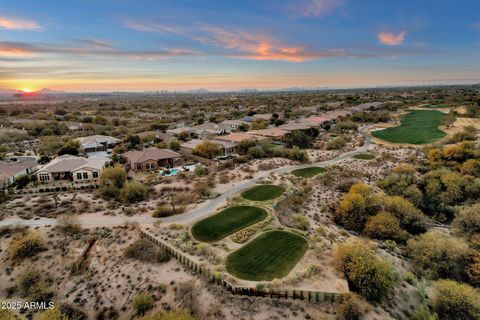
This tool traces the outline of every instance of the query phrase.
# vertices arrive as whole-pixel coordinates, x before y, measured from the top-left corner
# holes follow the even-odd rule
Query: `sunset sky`
[[[177,0],[173,1],[151,0],[0,0],[0,88],[37,90],[43,88],[72,91],[105,91],[179,90],[197,88],[216,90],[251,88],[267,89],[299,86],[306,87],[355,87],[385,85],[418,85],[434,83],[465,83],[480,82],[480,0],[249,0],[225,1]]]

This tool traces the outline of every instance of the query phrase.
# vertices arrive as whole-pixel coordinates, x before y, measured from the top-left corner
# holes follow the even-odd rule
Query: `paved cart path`
[[[215,209],[224,204],[227,198],[253,186],[261,179],[267,177],[272,173],[287,173],[293,170],[303,168],[318,166],[326,167],[334,164],[358,154],[367,152],[371,143],[371,136],[365,131],[367,127],[363,127],[358,130],[365,139],[364,145],[351,151],[344,153],[337,157],[324,161],[306,164],[284,166],[266,171],[258,172],[252,179],[232,184],[230,188],[216,198],[208,200],[196,208],[186,213],[165,218],[158,218],[133,216],[129,217],[117,215],[116,216],[97,214],[99,213],[83,214],[78,216],[80,223],[86,227],[96,227],[121,225],[127,222],[135,222],[144,225],[150,225],[157,221],[172,223],[181,223],[193,221],[207,216],[215,211]],[[42,218],[26,220],[16,217],[10,217],[0,221],[0,227],[10,225],[20,224],[34,227],[52,225],[56,224],[56,219],[48,218]]]

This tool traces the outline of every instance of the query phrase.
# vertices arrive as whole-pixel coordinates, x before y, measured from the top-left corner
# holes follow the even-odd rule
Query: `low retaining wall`
[[[13,194],[21,195],[22,194],[36,194],[60,192],[65,192],[83,190],[98,189],[100,185],[96,184],[70,184],[66,185],[53,185],[49,186],[49,185],[40,186],[33,188],[27,188],[15,190]]]
[[[200,264],[193,260],[177,248],[175,248],[166,242],[143,230],[141,232],[141,236],[145,238],[163,249],[180,262],[192,270],[199,273],[209,281],[222,286],[233,294],[247,296],[284,299],[303,300],[316,303],[327,302],[338,302],[343,293],[336,292],[328,292],[304,290],[270,290],[268,289],[262,290],[252,287],[236,286],[225,280],[216,278],[214,274],[204,265]]]

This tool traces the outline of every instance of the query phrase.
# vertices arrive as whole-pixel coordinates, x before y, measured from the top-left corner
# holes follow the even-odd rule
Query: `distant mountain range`
[[[12,95],[16,94],[35,95],[50,95],[63,94],[67,94],[67,92],[65,91],[51,90],[47,88],[43,88],[43,89],[36,91],[29,92],[25,92],[21,90],[11,89],[1,89],[0,87],[0,95]]]

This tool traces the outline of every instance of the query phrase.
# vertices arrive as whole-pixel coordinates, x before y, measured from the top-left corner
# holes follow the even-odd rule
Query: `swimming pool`
[[[159,171],[159,175],[166,176],[172,176],[176,175],[181,171],[178,169],[172,169],[170,170],[161,170]]]

